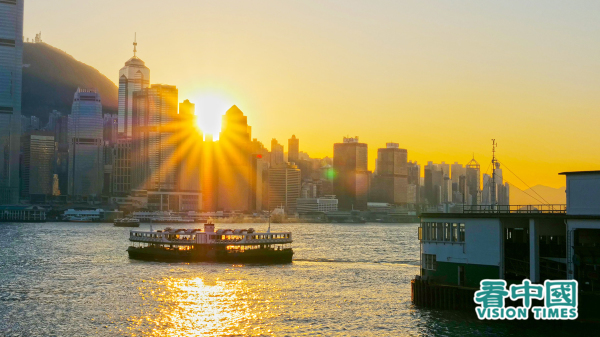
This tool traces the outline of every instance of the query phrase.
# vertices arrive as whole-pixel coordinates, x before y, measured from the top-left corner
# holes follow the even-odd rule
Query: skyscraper
[[[288,140],[288,162],[292,162],[293,163],[298,164],[299,156],[299,140],[295,135],[291,135],[293,136]]]
[[[374,201],[384,202],[392,204],[407,204],[408,191],[407,150],[399,148],[399,144],[395,143],[388,143],[385,148],[378,149],[377,163],[376,168],[376,173],[373,178],[372,195]]]
[[[340,210],[349,210],[354,209],[366,211],[369,191],[369,187],[368,154],[368,146],[364,143],[359,143],[358,137],[350,138],[344,137],[343,142],[334,144],[334,156],[333,161],[334,177],[333,184],[334,194],[338,197]]]
[[[251,139],[250,128],[247,123],[247,118],[239,108],[234,104],[225,114],[222,118],[222,127],[218,143],[218,208],[224,210],[234,210],[245,211],[250,209],[251,193],[253,193],[250,182],[251,166]]]
[[[297,200],[300,196],[301,186],[301,173],[297,166],[290,163],[282,163],[268,169],[268,202],[269,211],[282,206],[287,214],[295,214],[297,207]]]
[[[481,203],[481,195],[480,166],[474,158],[466,164],[466,189],[465,204],[470,205],[477,205]]]
[[[0,1],[0,204],[18,203],[19,197],[19,160],[21,128],[22,57],[23,51],[23,20],[24,0]]]
[[[44,200],[46,196],[51,195],[53,190],[54,163],[55,145],[53,133],[48,131],[32,131],[22,136],[22,154],[21,177],[21,196],[27,198],[39,196],[38,200]]]
[[[201,171],[202,163],[201,163],[203,144],[203,136],[200,130],[196,126],[195,105],[186,99],[185,101],[179,104],[179,112],[177,124],[178,142],[177,151],[179,155],[175,156],[179,159],[178,190],[183,191],[197,192],[200,191]]]
[[[133,135],[134,120],[133,122],[133,97],[134,93],[150,86],[150,70],[146,67],[144,62],[136,56],[137,50],[137,42],[134,42],[134,56],[127,61],[119,73],[119,86],[118,109],[118,133],[127,138],[131,138]]]
[[[175,127],[177,118],[178,98],[178,91],[175,86],[155,84],[150,87],[134,93],[134,104],[132,113],[134,126],[132,136],[132,188],[150,190],[175,190],[177,186],[176,176],[177,178],[178,164],[174,158],[177,142],[175,135]]]
[[[69,194],[77,200],[95,200],[102,194],[104,169],[103,140],[103,126],[102,107],[100,94],[94,89],[78,89],[74,96],[71,115],[69,117],[69,155],[68,168],[69,182],[68,186]]]
[[[276,166],[276,165],[284,163],[284,149],[283,145],[279,144],[277,140],[274,137],[271,142],[271,152],[270,156],[271,162],[270,161],[271,166]]]

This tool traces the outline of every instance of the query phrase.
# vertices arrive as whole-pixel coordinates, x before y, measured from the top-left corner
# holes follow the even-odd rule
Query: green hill
[[[64,52],[45,43],[24,43],[23,58],[23,77],[22,114],[26,116],[38,116],[43,124],[47,123],[49,112],[56,110],[66,113],[70,113],[74,94],[78,87],[97,88],[102,96],[103,113],[116,113],[118,108],[118,87],[104,75],[94,68],[81,62]]]

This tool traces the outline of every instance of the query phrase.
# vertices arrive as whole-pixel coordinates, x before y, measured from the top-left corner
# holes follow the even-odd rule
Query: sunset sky
[[[138,37],[138,55],[151,70],[151,82],[177,85],[181,101],[215,102],[196,114],[213,116],[234,103],[246,114],[254,136],[269,147],[271,138],[276,138],[287,147],[287,140],[294,133],[300,140],[300,149],[314,157],[332,156],[334,142],[340,142],[343,136],[357,136],[369,145],[369,158],[373,170],[377,149],[392,140],[408,150],[409,160],[466,163],[474,153],[484,172],[491,158],[491,138],[498,140],[498,158],[530,185],[541,184],[559,188],[565,184],[561,171],[600,169],[600,1],[399,1],[290,1],[112,0],[92,1],[70,0],[26,0],[25,5],[25,38],[33,38],[40,30],[44,41],[94,67],[117,83],[119,70],[131,56],[134,31]],[[509,182],[524,188],[515,176],[504,173]]]

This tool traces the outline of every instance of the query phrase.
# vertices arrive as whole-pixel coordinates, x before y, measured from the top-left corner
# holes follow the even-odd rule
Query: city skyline
[[[180,88],[180,97],[198,105],[196,109],[202,116],[203,104],[217,105],[222,113],[235,104],[247,115],[255,136],[266,145],[272,137],[283,143],[294,133],[302,141],[301,150],[315,157],[332,156],[332,145],[343,136],[358,136],[369,145],[369,169],[374,170],[377,149],[392,141],[409,150],[409,160],[467,163],[473,153],[482,166],[491,159],[489,139],[499,139],[498,157],[530,185],[565,186],[557,172],[572,170],[597,169],[593,159],[599,155],[600,141],[595,135],[594,127],[600,120],[596,110],[600,85],[595,75],[600,65],[588,50],[598,44],[599,36],[593,33],[600,6],[590,1],[572,6],[557,4],[521,6],[519,12],[511,11],[508,4],[446,5],[430,3],[357,5],[351,8],[330,3],[313,8],[310,4],[261,2],[252,5],[241,3],[181,3],[174,13],[153,1],[145,2],[145,16],[123,20],[104,20],[125,14],[136,2],[107,1],[94,17],[103,21],[76,14],[89,8],[89,4],[66,1],[51,5],[33,0],[26,4],[25,37],[30,38],[41,29],[46,41],[96,68],[117,84],[115,69],[121,68],[123,60],[131,56],[133,33],[138,32],[138,54],[153,71],[153,83],[173,84]],[[72,18],[81,30],[68,29],[61,22]],[[159,18],[165,21],[165,29],[145,24]],[[338,15],[330,16],[330,6],[339,9]],[[456,14],[451,19],[444,16],[446,9]],[[277,49],[266,47],[279,44]]]

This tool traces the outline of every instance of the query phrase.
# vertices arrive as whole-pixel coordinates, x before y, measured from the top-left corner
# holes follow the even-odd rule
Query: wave
[[[362,260],[340,259],[316,258],[309,258],[307,259],[300,258],[292,260],[295,262],[305,262],[328,263],[345,263],[368,264],[386,264],[397,265],[418,266],[420,261],[408,260],[389,261],[383,260]]]

